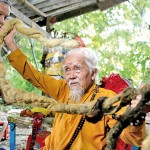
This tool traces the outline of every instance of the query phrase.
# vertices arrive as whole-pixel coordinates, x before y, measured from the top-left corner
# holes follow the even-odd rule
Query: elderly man
[[[91,101],[95,101],[99,98],[103,96],[112,97],[116,94],[114,92],[98,87],[95,83],[95,79],[98,71],[96,67],[97,65],[97,57],[93,51],[86,48],[79,48],[71,50],[67,55],[64,60],[63,65],[65,80],[63,79],[57,80],[50,76],[43,74],[35,69],[27,59],[27,58],[21,51],[17,46],[14,40],[15,28],[5,37],[4,41],[12,53],[8,57],[10,63],[23,77],[45,93],[51,96],[59,102],[67,104],[82,103]],[[50,135],[46,138],[44,150],[68,150],[66,149],[75,150],[103,150],[107,143],[106,138],[108,129],[113,127],[117,121],[110,116],[104,116],[101,120],[94,124],[89,122],[81,115],[75,115],[63,113],[56,113],[52,131]],[[145,137],[145,124],[143,123],[142,125],[136,126],[131,125],[124,129],[120,136],[121,139],[127,143],[139,146],[141,145],[142,141]],[[123,113],[124,109],[119,112]]]
[[[0,0],[0,28],[2,26],[4,22],[10,14],[10,12],[11,2],[8,0]]]

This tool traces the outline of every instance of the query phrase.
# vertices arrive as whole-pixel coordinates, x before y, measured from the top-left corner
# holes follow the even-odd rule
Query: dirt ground
[[[15,149],[11,149],[12,150],[25,150],[26,148],[28,136],[32,133],[32,124],[24,124],[25,120],[31,121],[33,119],[28,117],[22,118],[20,116],[20,122],[23,122],[19,124],[16,124],[16,128],[15,126],[16,132],[16,137],[15,135],[16,141],[15,139],[16,143],[15,145],[16,147]],[[1,124],[0,133],[0,150],[10,150],[10,145],[9,136],[11,135],[7,134],[8,135],[7,139],[1,139],[1,134],[3,130],[3,126]],[[0,112],[0,123],[2,122],[6,122],[8,123],[7,116],[8,118],[8,113],[2,112]],[[50,125],[45,123],[44,120],[46,119],[43,119],[42,128],[45,130],[49,131],[51,130]],[[14,118],[18,118],[18,114],[16,115],[17,114],[12,114]],[[11,125],[8,125],[8,128],[10,131],[9,127]]]
[[[28,127],[24,127],[18,126],[20,127],[16,127],[16,149],[14,150],[25,150],[26,148],[26,146],[28,135],[32,133],[32,131],[31,127],[27,128]],[[9,139],[5,140],[0,142],[0,150],[3,148],[3,149],[8,150],[10,149],[9,143]]]

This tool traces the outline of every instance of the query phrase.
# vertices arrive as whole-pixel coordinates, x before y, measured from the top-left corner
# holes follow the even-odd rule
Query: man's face
[[[64,62],[64,70],[66,81],[68,84],[71,90],[72,89],[81,89],[83,93],[83,94],[90,88],[93,83],[94,78],[95,80],[95,74],[93,77],[93,73],[90,73],[89,69],[86,63],[85,62],[84,58],[81,54],[77,52],[78,53],[74,53],[66,57],[66,58]]]
[[[0,3],[0,28],[2,26],[4,22],[10,14],[10,6],[8,4],[1,2]]]

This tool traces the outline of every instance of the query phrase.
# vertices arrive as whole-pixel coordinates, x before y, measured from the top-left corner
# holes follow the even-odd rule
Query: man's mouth
[[[72,86],[78,86],[80,84],[79,81],[69,81],[69,85]]]
[[[79,82],[73,82],[69,84],[72,86],[80,85],[79,84]]]

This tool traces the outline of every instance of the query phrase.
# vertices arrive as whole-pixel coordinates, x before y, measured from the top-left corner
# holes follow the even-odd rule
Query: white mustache
[[[70,85],[74,83],[80,83],[79,79],[74,79],[76,80],[69,80],[68,84]]]

